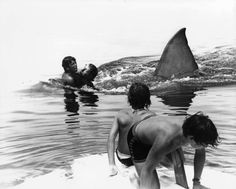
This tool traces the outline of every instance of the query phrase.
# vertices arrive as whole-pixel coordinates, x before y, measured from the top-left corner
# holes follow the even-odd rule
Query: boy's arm
[[[175,134],[176,130],[163,129],[161,130],[153,131],[150,128],[149,137],[152,141],[154,137],[154,139],[153,143],[151,140],[152,145],[144,164],[141,170],[140,177],[140,189],[160,189],[160,184],[156,168],[166,155],[172,152],[178,148],[179,147],[179,143],[174,141],[179,141],[181,136],[177,135]],[[148,130],[149,128],[150,127],[145,128]]]
[[[118,129],[119,125],[117,116],[116,116],[113,122],[113,124],[108,137],[107,144],[108,158],[110,169],[110,176],[116,175],[118,173],[115,163],[115,159],[114,155],[115,149],[115,139],[118,133]]]
[[[200,180],[202,173],[204,167],[206,154],[205,149],[206,148],[200,148],[195,150],[194,161],[194,172],[193,185],[193,189],[206,189],[208,188],[200,184]]]
[[[171,137],[164,131],[162,132],[158,131],[158,133],[153,132],[153,135],[157,135],[156,136],[148,155],[143,166],[141,170],[140,177],[140,189],[160,189],[160,184],[157,172],[156,173],[156,168],[161,161],[164,156],[172,151],[173,145],[171,145],[171,143],[169,139]]]

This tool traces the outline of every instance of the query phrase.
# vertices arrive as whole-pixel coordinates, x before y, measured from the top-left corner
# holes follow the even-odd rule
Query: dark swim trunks
[[[117,148],[116,150],[116,155],[118,160],[123,164],[128,167],[133,165],[133,163],[131,157],[129,158],[121,159],[119,156],[117,151],[119,150]]]
[[[152,145],[145,144],[141,142],[137,136],[135,136],[135,130],[138,124],[143,121],[151,117],[156,116],[155,114],[152,114],[139,121],[134,124],[133,125],[130,129],[128,133],[127,140],[130,152],[133,162],[140,163],[145,161],[148,154]]]

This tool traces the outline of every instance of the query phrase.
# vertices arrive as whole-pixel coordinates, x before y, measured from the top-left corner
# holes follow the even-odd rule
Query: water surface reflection
[[[188,89],[190,90],[180,90],[163,94],[157,95],[156,94],[157,98],[161,98],[161,102],[165,105],[169,107],[170,110],[173,110],[173,113],[164,113],[166,114],[175,116],[176,115],[180,116],[183,115],[187,115],[187,112],[189,108],[192,104],[193,100],[196,95],[196,90],[192,89]]]

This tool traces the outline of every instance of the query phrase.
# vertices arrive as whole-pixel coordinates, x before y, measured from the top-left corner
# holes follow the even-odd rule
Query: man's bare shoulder
[[[117,114],[117,116],[132,116],[132,110],[130,109],[124,109],[120,110]]]
[[[161,121],[177,123],[183,122],[184,118],[185,120],[184,116],[179,116],[173,115],[175,116],[167,115],[159,115],[153,118],[157,119]]]
[[[127,123],[132,121],[133,117],[133,114],[131,109],[122,109],[124,110],[120,110],[117,114],[117,120],[122,124],[127,124]]]
[[[151,131],[156,130],[159,132],[159,130],[172,130],[173,126],[178,127],[178,128],[182,127],[182,124],[184,119],[180,116],[167,116],[159,115],[150,118],[140,123],[140,125],[143,125],[143,127],[145,130],[147,126],[147,132],[150,128]]]
[[[69,74],[68,73],[63,73],[62,78],[62,79],[65,84],[72,84],[74,81],[73,77]]]
[[[176,118],[175,116],[168,116],[158,115],[145,120],[140,123],[136,130],[136,131],[138,134],[139,138],[140,138],[147,143],[153,143],[156,137],[161,136],[168,136],[168,138],[172,138],[178,134],[181,130],[182,122],[180,118]]]
[[[167,122],[168,120],[168,122],[174,124],[172,125],[177,125],[182,126],[183,122],[184,122],[185,118],[184,116],[168,116]]]

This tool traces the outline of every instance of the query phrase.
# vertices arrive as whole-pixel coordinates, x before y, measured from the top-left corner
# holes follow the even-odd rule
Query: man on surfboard
[[[193,189],[205,189],[207,188],[200,184],[200,180],[205,161],[205,147],[210,146],[215,147],[219,143],[217,130],[213,122],[205,115],[201,111],[184,119],[183,117],[176,117],[156,116],[146,119],[130,128],[127,138],[131,156],[137,172],[139,176],[139,180],[138,181],[140,189],[160,189],[160,184],[156,168],[166,157],[180,149],[182,145],[190,144],[195,149],[194,162],[194,168]],[[179,154],[177,157],[181,157]],[[170,156],[173,158],[176,156]],[[187,184],[185,187],[188,188]]]
[[[139,121],[151,116],[153,116],[156,114],[148,109],[151,103],[150,97],[150,93],[149,89],[145,84],[139,83],[135,83],[130,86],[128,93],[128,101],[132,108],[133,109],[126,109],[119,111],[115,117],[108,139],[107,144],[108,156],[110,171],[110,175],[116,175],[118,172],[115,162],[114,154],[115,150],[115,140],[118,134],[119,136],[118,141],[118,145],[116,149],[116,154],[119,161],[123,164],[127,166],[133,165],[130,154],[129,149],[127,142],[127,134],[131,126]]]
[[[62,76],[62,80],[64,85],[71,85],[69,86],[80,88],[85,85],[92,88],[93,89],[98,90],[93,84],[92,82],[97,75],[98,71],[95,65],[91,64],[86,65],[83,69],[78,71],[77,67],[77,63],[75,58],[71,56],[68,56],[64,58],[62,62],[62,67],[64,68],[64,72]]]

